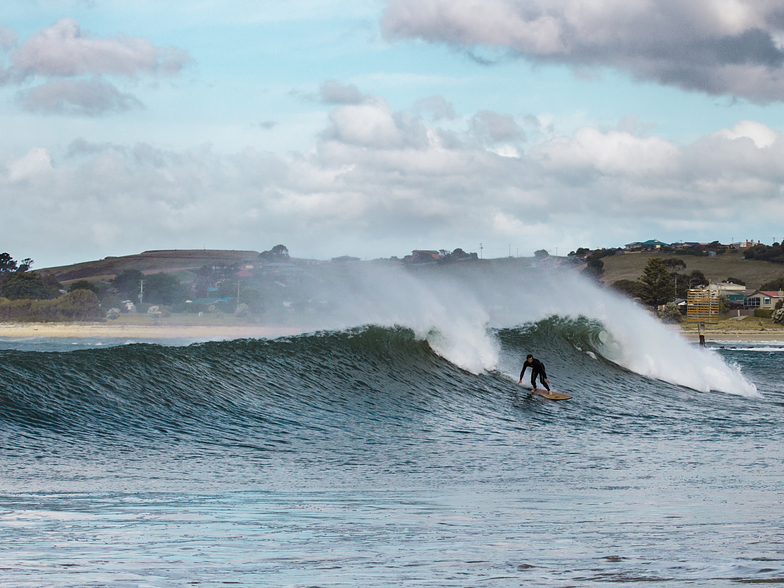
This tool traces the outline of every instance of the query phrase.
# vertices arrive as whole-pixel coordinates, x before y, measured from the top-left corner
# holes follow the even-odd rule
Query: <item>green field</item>
[[[609,285],[620,279],[635,280],[641,276],[649,258],[658,257],[663,259],[676,258],[684,261],[687,267],[676,271],[681,274],[687,274],[699,269],[712,283],[724,281],[728,276],[744,280],[748,289],[758,289],[761,284],[784,276],[784,265],[754,260],[742,260],[742,254],[733,251],[713,257],[685,255],[650,252],[638,252],[622,253],[603,258],[604,266],[603,282]]]

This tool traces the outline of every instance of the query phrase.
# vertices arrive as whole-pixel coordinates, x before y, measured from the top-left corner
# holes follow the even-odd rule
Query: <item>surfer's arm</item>
[[[527,361],[524,365],[520,374],[520,376],[518,384],[521,383],[525,372],[528,366]]]

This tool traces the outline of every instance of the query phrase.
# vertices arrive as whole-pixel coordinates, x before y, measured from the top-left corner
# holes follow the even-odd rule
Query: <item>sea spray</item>
[[[408,327],[446,359],[466,370],[476,373],[498,369],[499,347],[491,330],[535,323],[550,316],[596,319],[608,333],[594,350],[613,362],[642,375],[702,391],[714,390],[750,396],[757,395],[756,388],[735,367],[727,365],[717,354],[694,346],[628,299],[600,287],[569,270],[540,270],[525,267],[472,264],[448,267],[433,266],[411,269],[401,267],[358,264],[334,274],[326,290],[312,293],[313,298],[321,297],[329,311],[309,317],[315,328],[342,329],[367,324]]]

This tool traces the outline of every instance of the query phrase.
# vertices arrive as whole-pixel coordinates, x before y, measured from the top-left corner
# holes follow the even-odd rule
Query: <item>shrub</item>
[[[774,311],[771,309],[758,309],[760,308],[754,310],[754,316],[760,318],[772,318],[772,315]]]
[[[677,305],[672,302],[666,303],[664,308],[661,312],[659,316],[664,322],[673,323],[677,323],[682,322],[683,316],[680,310]]]
[[[775,309],[771,317],[774,323],[780,324],[784,324],[784,308],[780,308],[776,310]]]

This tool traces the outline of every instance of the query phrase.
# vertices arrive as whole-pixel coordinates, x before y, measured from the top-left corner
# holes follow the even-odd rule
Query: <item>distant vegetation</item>
[[[761,285],[759,289],[767,291],[773,291],[784,290],[784,275],[782,277],[765,283]]]
[[[751,260],[752,259],[771,262],[774,263],[784,263],[784,249],[779,243],[775,243],[771,246],[768,246],[761,244],[756,245],[745,250],[744,255],[745,259]]]
[[[64,293],[62,286],[52,274],[30,271],[34,261],[28,258],[18,263],[7,253],[1,253],[0,261],[0,320],[32,320],[37,321],[60,320],[91,320],[103,316],[96,293],[86,282],[79,287],[76,283],[69,293]]]
[[[33,271],[33,260],[28,258],[18,262],[7,253],[0,254],[0,320],[91,320],[104,317],[115,318],[127,312],[145,313],[154,318],[172,313],[227,313],[247,322],[286,322],[292,317],[317,311],[329,312],[330,286],[336,264],[357,263],[360,259],[347,256],[335,258],[330,262],[292,259],[286,245],[279,244],[266,251],[151,251],[136,255],[83,263],[47,271]],[[596,249],[581,248],[568,254],[573,264],[584,265],[583,274],[598,280],[608,280],[608,275],[622,277],[612,284],[613,288],[652,307],[662,307],[678,298],[686,298],[689,289],[709,284],[707,275],[719,282],[719,272],[743,277],[728,277],[725,281],[745,286],[750,279],[753,288],[762,280],[755,281],[756,276],[765,276],[760,290],[784,290],[784,276],[774,278],[769,265],[760,259],[780,264],[781,247],[757,245],[746,250],[746,257],[754,261],[740,261],[738,255],[708,258],[708,252],[718,248],[718,242],[693,248],[703,259],[674,257],[665,246],[652,257],[649,252],[631,255],[619,248]],[[402,263],[416,267],[478,261],[478,254],[458,248],[453,250],[418,250],[402,259],[377,260],[373,263]],[[534,256],[545,264],[550,262],[549,252],[540,248]],[[667,307],[668,321],[674,317],[673,306]],[[682,249],[669,248],[681,255],[693,255]],[[564,258],[552,258],[556,263]],[[725,299],[723,309],[730,304]]]

